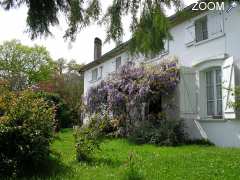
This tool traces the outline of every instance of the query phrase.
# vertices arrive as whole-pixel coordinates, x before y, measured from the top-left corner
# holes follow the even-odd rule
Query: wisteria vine
[[[103,107],[106,108],[116,116],[122,115],[127,113],[127,107],[131,106],[132,107],[136,107],[143,103],[148,103],[152,99],[157,98],[157,96],[166,96],[171,94],[175,89],[179,81],[179,70],[176,59],[167,59],[156,65],[146,65],[136,66],[132,63],[128,63],[122,66],[119,71],[111,75],[107,80],[103,81],[95,87],[90,88],[86,97],[87,103],[87,112],[91,114],[92,113],[101,112],[103,109]]]

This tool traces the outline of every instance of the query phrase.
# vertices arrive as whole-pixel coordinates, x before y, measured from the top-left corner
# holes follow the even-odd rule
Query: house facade
[[[134,61],[137,63],[159,63],[164,58],[171,56],[177,57],[180,67],[180,83],[177,94],[178,99],[176,102],[179,107],[179,111],[178,116],[186,121],[186,131],[192,139],[197,139],[206,138],[217,145],[222,146],[240,147],[240,120],[238,115],[228,103],[235,100],[234,95],[228,90],[236,86],[240,85],[240,26],[239,22],[240,16],[240,6],[234,8],[229,11],[218,10],[201,12],[191,12],[192,5],[183,10],[192,14],[192,16],[182,17],[175,15],[169,18],[173,25],[170,31],[173,39],[165,42],[165,49],[157,56],[153,58],[135,57],[131,57],[128,52],[128,42],[122,44],[111,51],[101,56],[101,41],[95,38],[95,46],[94,61],[83,67],[81,71],[84,75],[84,95],[86,95],[89,88],[96,85],[102,80],[108,77],[109,74],[117,70],[120,66],[129,61]]]

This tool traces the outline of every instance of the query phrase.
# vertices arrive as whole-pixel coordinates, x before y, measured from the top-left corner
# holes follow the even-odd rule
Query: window
[[[103,66],[102,66],[100,67],[99,68],[99,79],[103,78],[102,77],[103,70]]]
[[[208,39],[208,33],[207,20],[207,16],[206,16],[204,17],[203,17],[199,19],[198,18],[195,22],[195,30],[196,38],[196,42],[198,42]]]
[[[116,72],[118,70],[121,65],[121,57],[122,56],[116,58]]]
[[[206,73],[206,87],[207,105],[207,115],[210,117],[218,117],[218,118],[222,117],[222,77],[221,68],[215,68],[208,70]]]
[[[92,81],[96,81],[98,77],[98,69],[97,68],[93,70],[92,71]]]

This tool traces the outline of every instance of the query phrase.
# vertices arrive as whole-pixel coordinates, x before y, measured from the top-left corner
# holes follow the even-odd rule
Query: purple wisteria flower
[[[90,88],[86,97],[88,109],[92,112],[95,112],[100,110],[103,104],[113,111],[114,114],[118,114],[123,113],[126,109],[127,104],[131,103],[132,105],[137,107],[140,103],[148,102],[150,98],[154,98],[155,95],[159,96],[163,95],[167,95],[171,93],[176,88],[179,81],[179,73],[176,62],[171,62],[171,61],[167,63],[165,62],[157,65],[153,67],[149,67],[143,66],[137,67],[131,64],[123,65],[121,69],[113,75],[109,77],[108,81],[102,81],[98,86]]]

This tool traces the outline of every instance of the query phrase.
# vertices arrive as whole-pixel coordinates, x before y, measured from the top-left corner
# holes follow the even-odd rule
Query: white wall
[[[240,64],[240,26],[239,22],[240,18],[240,7],[238,6],[229,13],[223,12],[216,16],[212,16],[212,12],[208,12],[184,22],[174,27],[170,31],[174,39],[170,41],[168,47],[168,53],[163,57],[170,56],[174,56],[178,57],[180,65],[188,67],[194,67],[199,64],[205,61],[212,59],[223,59],[227,56],[234,56],[235,61],[236,64]],[[200,124],[210,140],[218,145],[223,146],[240,146],[240,121],[216,121],[202,121],[200,115],[199,104],[196,103],[197,113],[194,113],[190,116],[184,118],[188,119],[188,123],[191,128],[191,132],[195,131],[199,131],[195,125],[194,126],[193,120],[199,119]],[[212,26],[216,21],[220,23],[223,30],[223,32],[217,35],[213,35],[209,37],[209,39],[199,43],[192,43],[192,45],[188,46],[185,44],[186,38],[186,28],[189,24],[193,23],[195,19],[208,14],[208,25],[212,27]],[[103,66],[103,74],[106,78],[109,73],[115,70],[115,58],[113,58],[108,61],[98,66]],[[84,89],[85,95],[88,88],[99,82],[94,83],[90,82],[91,78],[91,69],[84,73]],[[126,62],[129,58],[127,53],[122,53],[122,62]],[[148,62],[157,62],[161,60],[162,56],[161,57]],[[197,133],[194,136],[194,138],[201,138],[201,134]],[[180,106],[181,105],[188,102],[180,102]],[[183,95],[180,91],[180,96],[184,96]],[[236,79],[240,79],[238,76]],[[196,88],[196,94],[198,91]],[[196,83],[198,83],[196,78]],[[141,60],[145,58],[141,58]]]
[[[225,53],[229,56],[234,56],[235,62],[236,64],[240,64],[240,25],[238,22],[240,18],[240,8],[238,7],[230,12],[229,14],[225,12],[219,17],[223,19],[224,34],[215,39],[210,40],[200,44],[187,47],[184,43],[184,30],[188,23],[191,23],[191,20],[181,24],[177,26],[171,30],[174,40],[170,42],[169,47],[170,54],[173,54],[179,57],[180,63],[183,66],[193,67],[192,66],[211,59],[219,59],[223,58]],[[227,146],[240,147],[240,120],[209,120],[201,119],[200,111],[199,106],[203,106],[204,101],[198,96],[198,104],[195,105],[198,110],[197,114],[192,113],[192,120],[199,119],[200,124],[205,132],[210,141],[220,146]],[[188,117],[187,124],[191,128],[190,131],[192,135],[193,133],[191,132],[194,127],[192,122]],[[193,135],[192,138],[198,138],[202,136]],[[240,77],[236,77],[238,84],[239,86],[239,81]],[[198,93],[197,87],[194,91]],[[221,65],[220,62],[216,64]],[[188,83],[194,83],[193,81]],[[196,80],[196,85],[198,83]],[[185,114],[185,118],[187,117]],[[239,67],[238,70],[239,73]]]
[[[107,61],[84,72],[84,95],[88,94],[87,93],[87,90],[91,87],[96,85],[102,81],[103,79],[107,78],[109,74],[115,71],[116,65],[116,58],[120,56],[121,56],[121,61],[122,65],[126,63],[128,61],[128,57],[129,57],[127,52],[124,52],[115,57],[110,59]],[[102,78],[97,80],[97,81],[92,82],[92,70],[96,68],[103,66]]]

